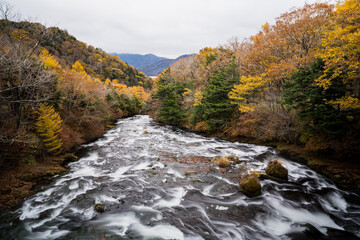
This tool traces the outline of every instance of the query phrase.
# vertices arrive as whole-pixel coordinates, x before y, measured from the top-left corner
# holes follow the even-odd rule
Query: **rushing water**
[[[71,163],[66,174],[54,178],[53,182],[44,187],[36,194],[26,200],[19,209],[0,214],[0,239],[208,239],[360,239],[360,197],[356,194],[340,190],[331,181],[302,165],[283,159],[283,163],[289,171],[289,180],[294,182],[302,178],[312,178],[302,185],[278,183],[270,180],[261,180],[262,194],[254,198],[248,198],[238,190],[239,175],[245,169],[263,171],[268,162],[279,157],[273,149],[268,147],[224,141],[214,138],[208,138],[167,126],[156,123],[147,116],[137,116],[120,120],[115,128],[107,132],[103,138],[86,146],[86,155],[77,162]],[[219,168],[208,161],[213,157],[231,155],[240,157],[241,163],[234,166],[225,173],[219,172]],[[93,209],[96,203],[105,204],[105,213],[99,213]]]

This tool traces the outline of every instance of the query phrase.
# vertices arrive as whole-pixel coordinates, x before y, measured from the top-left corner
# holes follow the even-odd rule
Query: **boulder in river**
[[[288,178],[288,171],[278,160],[274,160],[269,163],[265,171],[267,175],[281,179],[287,180]]]
[[[261,194],[261,185],[258,178],[256,174],[251,173],[247,175],[242,177],[242,179],[239,184],[240,188],[245,195],[249,197],[253,197],[257,196]]]
[[[103,213],[105,210],[105,205],[104,204],[96,203],[94,208],[96,209],[94,210],[100,213]]]

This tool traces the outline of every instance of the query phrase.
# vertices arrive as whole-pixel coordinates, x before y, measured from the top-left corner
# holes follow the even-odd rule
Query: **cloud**
[[[87,0],[31,0],[12,0],[11,4],[24,16],[35,18],[48,26],[56,26],[67,30],[78,39],[82,41],[109,52],[128,53],[151,53],[167,57],[176,57],[183,54],[197,52],[205,46],[217,46],[225,43],[232,37],[237,36],[241,39],[255,34],[265,22],[274,22],[275,18],[292,7],[305,5],[305,1],[301,0],[170,0],[105,0],[101,1]]]

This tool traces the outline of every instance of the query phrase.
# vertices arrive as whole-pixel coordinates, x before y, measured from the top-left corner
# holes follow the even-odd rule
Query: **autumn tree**
[[[292,73],[301,67],[309,66],[314,58],[315,50],[320,46],[320,42],[322,30],[326,24],[328,17],[331,12],[331,6],[323,3],[317,3],[315,4],[305,4],[305,6],[283,14],[277,19],[275,24],[271,25],[267,23],[262,26],[262,30],[257,34],[250,38],[250,42],[241,44],[239,47],[242,51],[239,55],[240,71],[243,77],[239,83],[231,94],[231,98],[238,101],[234,101],[242,111],[254,110],[256,103],[263,99],[265,101],[276,105],[281,97],[282,85],[284,82],[291,79]]]
[[[59,114],[55,111],[54,107],[49,105],[45,103],[41,103],[37,111],[38,116],[35,124],[37,133],[38,133],[48,153],[53,154],[57,154],[61,153],[61,148],[63,144],[62,140],[59,136],[59,134],[62,129],[61,125],[62,121]]]
[[[317,79],[317,83],[325,89],[329,88],[335,81],[338,77],[342,78],[347,90],[346,95],[331,102],[331,104],[339,104],[342,108],[349,109],[360,109],[360,36],[360,2],[357,0],[345,0],[337,5],[335,10],[330,20],[330,23],[324,32],[324,37],[322,40],[322,47],[317,56],[325,60],[325,72]]]
[[[0,100],[2,105],[6,106],[8,112],[7,117],[11,116],[15,119],[17,128],[19,127],[24,113],[26,113],[31,106],[35,106],[41,102],[45,101],[53,97],[56,81],[56,77],[52,72],[45,70],[40,62],[35,58],[26,56],[23,51],[18,51],[17,47],[13,46],[12,47],[0,48],[1,53],[0,60],[0,74],[1,78],[0,87]]]

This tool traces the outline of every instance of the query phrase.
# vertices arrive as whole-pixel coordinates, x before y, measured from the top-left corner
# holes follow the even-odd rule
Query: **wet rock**
[[[195,171],[188,170],[190,171],[185,171],[184,174],[187,175],[198,173]]]
[[[229,160],[231,164],[239,164],[240,163],[240,159],[237,157],[235,157],[230,155],[228,156],[223,157]]]
[[[281,179],[286,180],[288,179],[288,170],[277,160],[270,162],[267,167],[265,171],[267,175]]]
[[[105,205],[104,204],[96,203],[94,208],[96,209],[94,210],[100,213],[103,213],[105,210]]]
[[[305,183],[310,181],[314,181],[314,179],[312,178],[306,177],[302,177],[304,178],[300,178],[295,182],[300,185],[301,185]]]
[[[257,196],[261,194],[261,186],[258,177],[255,175],[257,174],[249,174],[245,176],[244,176],[240,182],[239,185],[240,188],[245,195],[249,197],[253,197]]]
[[[230,166],[230,162],[231,164],[230,160],[225,157],[221,158],[216,157],[212,159],[211,162],[222,168],[226,168],[226,167]]]

